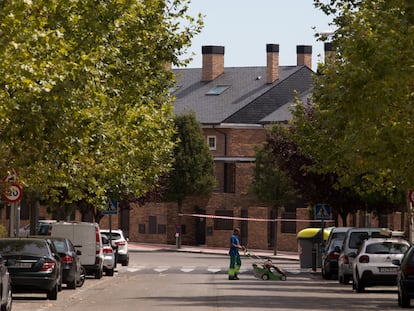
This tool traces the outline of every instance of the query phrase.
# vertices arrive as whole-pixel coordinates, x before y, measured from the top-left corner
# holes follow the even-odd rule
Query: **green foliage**
[[[256,194],[259,199],[265,202],[271,203],[275,206],[283,206],[294,201],[298,196],[298,195],[292,184],[292,182],[286,174],[286,173],[280,170],[278,166],[277,160],[272,152],[270,152],[266,146],[256,149],[256,160],[254,168],[254,176],[250,191]]]
[[[154,187],[160,176],[164,175],[171,169],[174,128],[172,108],[173,99],[168,92],[174,84],[174,77],[167,64],[187,64],[178,60],[189,45],[192,37],[201,31],[202,21],[186,15],[189,0],[93,1],[40,0],[36,1],[11,0],[0,2],[0,86],[0,171],[6,172],[10,167],[17,168],[26,185],[26,193],[36,194],[42,199],[64,205],[85,202],[98,208],[103,207],[107,197],[118,198],[139,197]]]
[[[214,175],[214,168],[213,159],[205,140],[200,123],[196,119],[194,114],[183,114],[175,117],[176,132],[175,139],[178,142],[174,150],[174,161],[173,168],[168,177],[167,184],[167,188],[164,194],[164,199],[170,201],[176,201],[180,204],[185,197],[193,195],[209,195],[213,190],[216,183]]]
[[[314,2],[326,12],[334,15],[334,24],[337,28],[332,38],[332,43],[336,51],[336,59],[319,68],[320,75],[316,76],[312,108],[306,104],[299,104],[294,114],[294,121],[297,131],[296,138],[304,153],[314,160],[309,169],[322,173],[334,173],[338,176],[337,187],[351,187],[362,196],[377,196],[398,204],[403,203],[404,194],[406,190],[414,186],[414,175],[409,173],[413,167],[414,133],[411,117],[414,109],[413,92],[413,65],[414,60],[411,56],[414,46],[413,12],[411,2],[403,0],[382,0],[378,1],[333,1],[326,5],[321,5],[321,1]]]

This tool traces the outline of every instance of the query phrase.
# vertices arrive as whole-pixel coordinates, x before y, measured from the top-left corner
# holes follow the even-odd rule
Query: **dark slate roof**
[[[224,73],[212,81],[205,82],[201,81],[202,68],[178,69],[173,69],[177,79],[177,88],[173,95],[177,97],[174,106],[174,114],[180,114],[186,112],[194,112],[199,122],[206,124],[234,123],[241,124],[258,124],[271,122],[268,117],[281,107],[293,101],[296,91],[301,94],[312,87],[312,70],[305,66],[279,66],[279,79],[271,84],[266,84],[266,67],[238,67],[224,68]],[[207,92],[216,86],[228,85],[230,87],[219,95],[206,95]]]

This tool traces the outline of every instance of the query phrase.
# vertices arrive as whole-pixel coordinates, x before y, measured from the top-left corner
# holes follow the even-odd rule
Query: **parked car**
[[[0,310],[3,311],[11,311],[12,307],[12,296],[11,279],[10,275],[6,266],[5,265],[4,260],[0,255],[0,289],[1,287],[0,294]]]
[[[113,230],[101,229],[101,233],[102,233],[109,237],[111,236],[111,242],[113,247],[116,248],[116,257],[117,263],[121,263],[123,267],[124,266],[128,266],[129,262],[128,242],[128,238],[125,238],[123,231],[120,229]]]
[[[115,263],[115,254],[114,252],[110,241],[106,235],[102,234],[101,236],[102,240],[102,249],[104,257],[103,264],[103,269],[105,273],[105,275],[109,276],[113,276],[114,275]]]
[[[337,238],[335,239],[331,239],[325,250],[322,254],[322,262],[321,269],[323,278],[327,279],[331,279],[333,275],[337,275],[338,271],[338,259],[341,251],[341,247],[343,242],[343,238]]]
[[[12,291],[25,293],[29,292],[42,293],[46,293],[48,299],[53,300],[57,299],[58,292],[61,287],[62,276],[60,259],[52,242],[48,239],[34,238],[0,238],[0,252],[11,277]]]
[[[80,259],[81,251],[76,249],[70,240],[66,238],[50,237],[50,239],[53,243],[60,257],[62,268],[62,283],[66,284],[69,289],[74,289],[77,287],[81,287],[84,283],[86,274],[84,268],[81,264]]]
[[[352,266],[356,253],[362,244],[364,240],[365,240],[371,237],[386,237],[385,233],[381,234],[381,232],[385,230],[381,228],[352,228],[347,231],[345,235],[341,250],[341,253],[338,259],[338,279],[339,283],[344,284],[348,284],[352,277]],[[351,253],[354,256],[350,256]]]
[[[365,287],[378,286],[376,285],[387,286],[396,286],[397,272],[398,266],[391,261],[396,260],[401,260],[405,252],[409,249],[410,245],[408,241],[398,238],[370,238],[372,239],[365,240],[356,254],[353,264],[353,288],[359,293],[364,292]]]
[[[393,259],[392,263],[398,266],[397,275],[398,300],[398,305],[401,307],[406,308],[410,307],[410,300],[414,298],[414,244],[406,252],[401,260],[397,259]]]
[[[80,261],[85,270],[88,275],[93,275],[97,279],[102,278],[103,272],[103,257],[101,235],[99,226],[97,223],[81,222],[57,222],[53,224],[51,234],[52,237],[59,237],[68,238],[75,246],[81,250]]]

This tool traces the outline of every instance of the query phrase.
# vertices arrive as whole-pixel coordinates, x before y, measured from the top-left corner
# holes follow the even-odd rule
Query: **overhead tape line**
[[[290,219],[282,218],[274,219],[252,218],[248,217],[244,217],[222,216],[213,215],[201,214],[187,214],[181,213],[177,215],[180,216],[186,216],[204,218],[211,218],[222,219],[235,220],[248,221],[269,222],[317,222],[319,223],[323,221],[324,222],[335,222],[335,220],[312,220]]]

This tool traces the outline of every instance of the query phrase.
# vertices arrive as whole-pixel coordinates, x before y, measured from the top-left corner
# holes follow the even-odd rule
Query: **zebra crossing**
[[[155,273],[162,274],[177,273],[200,274],[228,274],[228,266],[185,266],[163,265],[158,266],[142,265],[131,265],[126,267],[118,267],[118,273]],[[289,273],[295,274],[300,273],[300,271],[297,266],[297,263],[292,265],[283,265],[283,269]],[[240,274],[253,274],[253,269],[249,266],[240,268]]]

